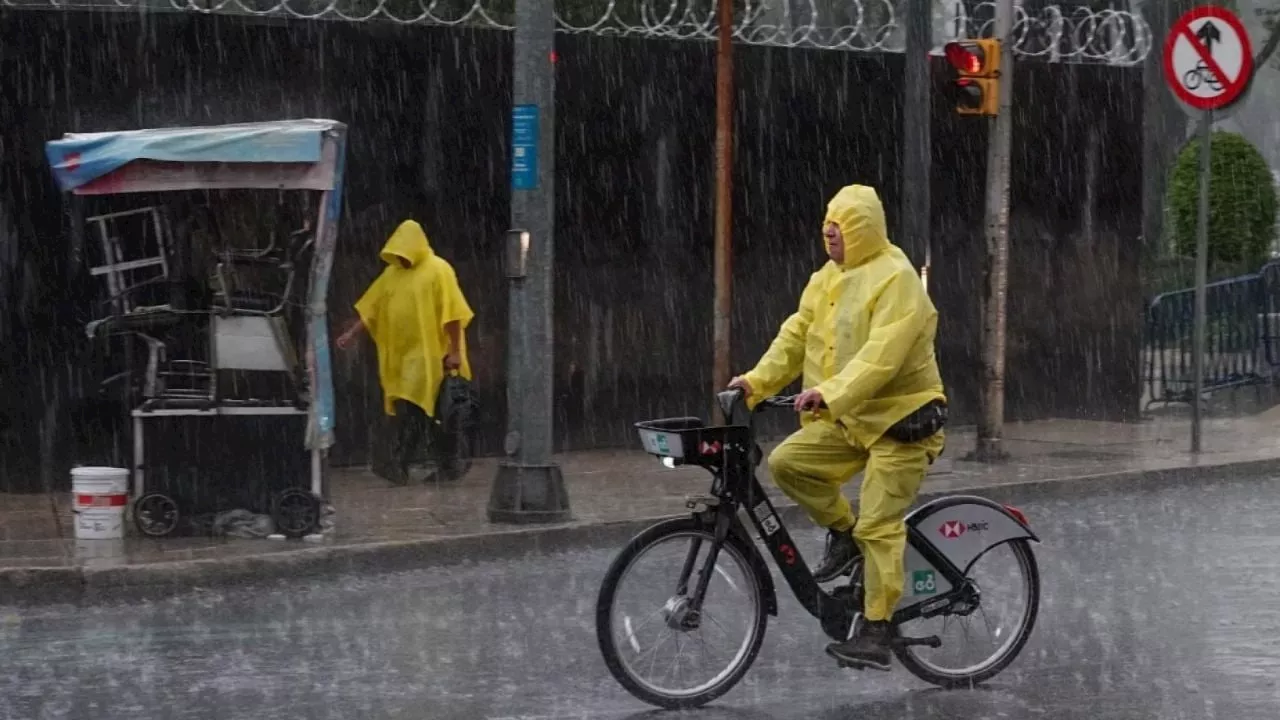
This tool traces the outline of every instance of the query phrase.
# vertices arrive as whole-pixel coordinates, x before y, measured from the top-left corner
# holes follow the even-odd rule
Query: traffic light
[[[944,54],[953,71],[949,84],[956,111],[959,115],[975,115],[994,116],[998,114],[998,105],[1001,47],[1000,41],[996,39],[979,39],[950,42],[945,45]]]

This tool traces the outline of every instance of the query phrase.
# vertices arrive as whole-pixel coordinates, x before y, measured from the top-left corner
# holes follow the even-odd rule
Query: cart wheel
[[[180,518],[180,514],[176,502],[168,496],[161,493],[150,493],[142,496],[134,503],[133,512],[134,521],[137,528],[143,535],[151,537],[163,537],[168,535],[176,529]]]
[[[278,532],[290,538],[300,538],[317,530],[319,526],[322,504],[322,500],[313,493],[295,488],[283,491],[276,497],[273,508],[272,517]]]

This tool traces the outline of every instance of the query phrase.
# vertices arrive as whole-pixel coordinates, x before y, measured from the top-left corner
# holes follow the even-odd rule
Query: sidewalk
[[[209,538],[127,539],[122,543],[76,542],[72,536],[69,496],[0,496],[0,603],[7,592],[51,582],[84,583],[86,575],[97,573],[117,584],[154,583],[181,565],[202,568],[197,575],[205,585],[214,564],[220,566],[217,577],[267,576],[285,566],[322,564],[341,554],[341,569],[424,565],[482,559],[494,553],[507,555],[541,547],[539,538],[605,527],[630,535],[640,521],[683,513],[686,494],[705,492],[708,475],[697,468],[668,469],[640,451],[631,449],[572,453],[560,456],[572,506],[573,521],[555,526],[500,526],[487,523],[486,507],[496,459],[477,460],[470,474],[460,482],[396,487],[362,469],[341,469],[333,471],[331,501],[336,509],[336,529],[320,543]],[[931,495],[980,488],[1075,481],[1110,482],[1139,479],[1164,471],[1213,475],[1280,472],[1280,408],[1258,416],[1206,420],[1201,457],[1189,455],[1189,421],[1184,418],[1164,418],[1133,424],[1056,420],[1009,424],[1004,437],[1012,461],[993,467],[959,460],[973,445],[973,434],[960,428],[949,433],[948,453],[932,468],[922,492]],[[779,504],[791,505],[767,482]],[[392,554],[400,558],[394,563],[381,561]]]

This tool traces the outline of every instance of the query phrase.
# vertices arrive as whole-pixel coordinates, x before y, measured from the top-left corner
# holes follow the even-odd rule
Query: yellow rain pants
[[[914,501],[930,464],[941,454],[946,439],[942,431],[918,443],[904,444],[883,436],[868,449],[849,443],[843,429],[825,418],[810,423],[786,439],[769,456],[768,463],[773,480],[784,493],[807,510],[812,520],[818,525],[839,531],[851,529],[865,560],[865,617],[871,621],[888,620],[900,599],[905,582],[903,565],[906,540],[905,514]],[[865,473],[861,488],[856,517],[840,488],[863,469]]]

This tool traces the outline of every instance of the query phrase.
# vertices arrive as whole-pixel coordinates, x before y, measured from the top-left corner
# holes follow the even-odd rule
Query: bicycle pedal
[[[891,644],[900,647],[922,646],[937,649],[943,644],[938,636],[928,636],[926,637],[913,638],[907,637],[896,637],[891,640]]]

